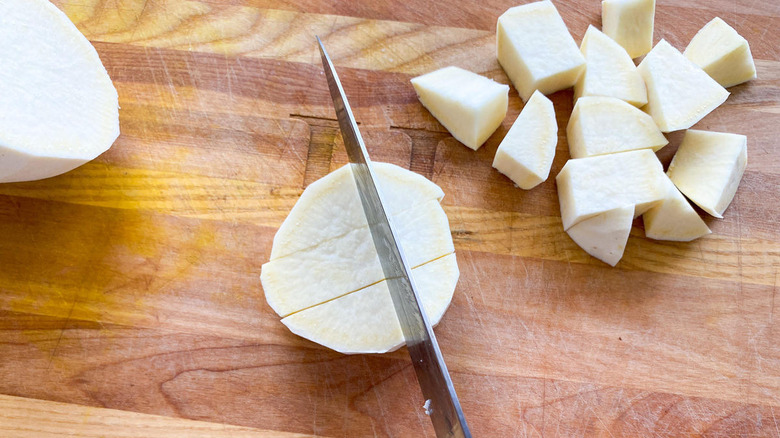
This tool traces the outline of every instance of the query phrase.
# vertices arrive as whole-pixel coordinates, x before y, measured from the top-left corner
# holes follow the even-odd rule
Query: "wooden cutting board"
[[[0,185],[0,394],[4,394],[0,426],[3,436],[53,436],[87,425],[102,435],[150,435],[149,424],[185,427],[175,419],[161,423],[158,415],[252,428],[254,436],[284,432],[330,436],[434,436],[405,349],[386,355],[343,356],[290,334],[265,302],[259,278],[261,264],[268,259],[274,233],[306,185],[346,162],[314,39],[321,36],[335,61],[372,157],[418,171],[442,187],[462,275],[452,305],[436,331],[474,436],[780,436],[780,318],[774,318],[780,263],[780,146],[780,2],[658,0],[655,41],[664,38],[680,50],[707,21],[719,15],[750,41],[759,79],[733,88],[727,102],[696,125],[701,129],[747,134],[750,161],[735,199],[722,220],[706,219],[714,234],[690,243],[657,242],[644,238],[641,221],[636,222],[624,259],[613,269],[586,255],[562,231],[554,179],[526,192],[490,167],[495,150],[523,105],[512,89],[507,119],[476,153],[458,143],[418,103],[409,78],[452,64],[509,83],[495,59],[495,21],[514,1],[360,2],[237,0],[56,0],[94,45],[119,90],[122,134],[110,151],[79,169],[45,181]],[[577,42],[590,24],[601,25],[598,1],[560,0],[556,4]],[[565,129],[572,106],[570,90],[552,94],[559,125],[558,153],[551,173],[555,176],[568,158]],[[659,155],[668,164],[682,137],[675,132]],[[126,421],[113,421],[117,409],[132,412]]]

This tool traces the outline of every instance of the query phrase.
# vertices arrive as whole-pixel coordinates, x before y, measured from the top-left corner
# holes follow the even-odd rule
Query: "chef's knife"
[[[430,415],[437,437],[471,437],[465,418],[431,326],[423,309],[411,275],[411,270],[399,245],[375,183],[376,179],[362,138],[335,69],[319,37],[317,37],[325,73],[357,187],[368,223],[406,343],[423,395],[426,399],[426,412]]]

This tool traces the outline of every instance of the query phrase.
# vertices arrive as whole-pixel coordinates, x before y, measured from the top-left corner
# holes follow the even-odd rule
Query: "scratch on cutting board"
[[[587,408],[585,408],[593,414],[593,415],[603,427],[605,431],[609,434],[610,437],[614,437],[614,436],[607,425],[583,396],[584,392],[578,390],[577,394],[577,398],[580,399]],[[589,393],[594,391],[586,391]]]
[[[144,0],[141,9],[136,16],[134,20],[134,25],[132,33],[132,39],[136,41],[136,36],[139,28],[138,23],[141,19],[146,13],[148,8],[148,0]],[[127,22],[123,21],[123,25],[127,26]]]
[[[179,107],[178,96],[177,91],[173,82],[172,77],[168,69],[167,63],[165,58],[161,52],[157,51],[158,58],[159,58],[165,75],[167,88],[168,88],[171,94],[174,101],[174,105],[172,107],[174,113],[174,117],[178,117],[178,112],[177,108]]]
[[[384,405],[381,400],[380,394],[378,392],[377,387],[374,383],[374,379],[375,379],[373,371],[370,365],[367,360],[365,355],[363,355],[362,360],[363,364],[368,372],[370,387],[371,391],[373,394],[377,404],[379,406],[381,418],[385,419],[385,412]],[[376,436],[376,432],[373,425],[373,422],[371,422],[372,429],[372,433]],[[346,422],[346,418],[345,416],[344,432],[346,433],[347,429]],[[347,400],[347,408],[349,403]]]
[[[333,34],[336,27],[337,26],[338,18],[337,16],[334,16],[329,30],[327,36],[331,36]],[[320,58],[320,56],[318,56],[318,50],[315,48],[312,49],[315,51],[315,60]]]
[[[604,430],[608,433],[610,437],[614,437],[610,429],[607,425],[602,419],[595,411],[592,407],[588,407],[588,409],[592,412],[595,417],[604,428]]]
[[[289,129],[285,130],[278,119],[274,119],[274,122],[282,135],[286,142],[290,141],[292,138],[293,125],[291,125]],[[292,151],[294,155],[298,160],[305,168],[305,158],[301,156],[298,152],[296,148],[286,148],[281,152],[283,153],[288,151]]]
[[[543,384],[542,399],[541,403],[542,411],[542,419],[541,428],[542,434],[545,429],[545,410],[547,402],[546,399],[546,390],[548,382],[547,379],[543,379]]]
[[[738,285],[737,306],[738,310],[742,315],[744,312],[744,303],[745,297],[743,283],[743,268],[742,257],[743,253],[742,242],[743,235],[742,224],[740,198],[738,193],[732,201],[734,205],[737,225],[737,265],[739,277]],[[747,373],[747,380],[741,380],[739,384],[740,392],[744,394],[744,399],[745,403],[750,403],[751,390],[748,382],[752,382],[754,379],[753,373],[754,367],[749,367]],[[749,326],[744,333],[747,338],[747,345],[753,344],[753,347],[756,353],[756,365],[760,370],[761,362],[761,358],[757,350],[754,342],[754,338],[750,333]]]
[[[233,77],[237,77],[229,60],[226,56],[224,59],[227,70],[225,74],[227,90],[228,95],[231,101],[232,101],[234,97],[233,92]]]
[[[685,409],[689,418],[698,418],[702,415],[700,411],[694,410],[694,405],[687,399],[678,399],[678,401],[672,403],[672,406],[677,407],[682,405]],[[696,434],[701,435],[706,434],[707,429],[707,425],[701,425],[695,423],[690,426]],[[711,408],[706,408],[710,411],[707,413],[715,414]],[[704,430],[700,427],[705,426]]]
[[[64,322],[57,341],[54,348],[51,353],[49,359],[47,366],[47,370],[50,369],[54,359],[56,356],[65,331],[66,330],[76,304],[78,300],[78,297],[75,297],[73,303],[70,308],[69,312]]]
[[[469,257],[469,264],[470,264],[473,271],[479,273],[480,271],[477,266],[474,262],[474,258],[473,257]],[[475,280],[477,284],[477,290],[481,291],[482,287],[480,279],[480,275],[476,275]],[[485,304],[484,297],[484,295],[480,294],[483,306]],[[473,304],[469,299],[469,303],[471,307],[471,310],[476,310],[473,305]],[[481,319],[480,322],[481,324]]]
[[[771,305],[770,310],[769,321],[770,325],[773,321],[773,317],[775,308],[775,300],[778,288],[778,272],[776,268],[775,273],[775,278],[772,295]]]

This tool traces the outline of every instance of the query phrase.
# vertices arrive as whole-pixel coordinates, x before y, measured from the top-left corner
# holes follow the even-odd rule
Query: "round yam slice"
[[[275,236],[270,260],[262,267],[261,280],[267,302],[294,333],[343,353],[377,353],[391,351],[404,344],[392,302],[351,172],[351,167],[347,165],[311,184],[304,192]],[[409,262],[423,306],[432,324],[438,323],[451,300],[459,274],[455,260],[453,243],[446,215],[439,202],[444,194],[438,186],[421,176],[395,165],[373,162],[373,167],[381,194],[394,226],[394,230]]]
[[[28,181],[50,177],[66,172],[96,157],[108,149],[119,135],[118,102],[117,93],[95,49],[63,12],[46,0],[3,0],[0,5],[0,115],[0,182]]]

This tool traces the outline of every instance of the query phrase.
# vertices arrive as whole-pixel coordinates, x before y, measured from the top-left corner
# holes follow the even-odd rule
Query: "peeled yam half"
[[[262,266],[261,279],[267,302],[294,333],[332,349],[345,353],[379,353],[394,350],[404,343],[385,279],[351,173],[351,168],[348,164],[311,184],[303,193],[275,237],[270,261]],[[449,304],[459,275],[448,220],[439,202],[444,194],[438,186],[421,176],[394,165],[374,162],[372,165],[380,192],[417,286],[423,306],[432,325],[438,323]]]
[[[0,182],[28,181],[50,177],[69,171],[93,159],[108,149],[119,135],[118,95],[94,48],[62,11],[46,0],[2,0],[0,6],[0,116]]]

